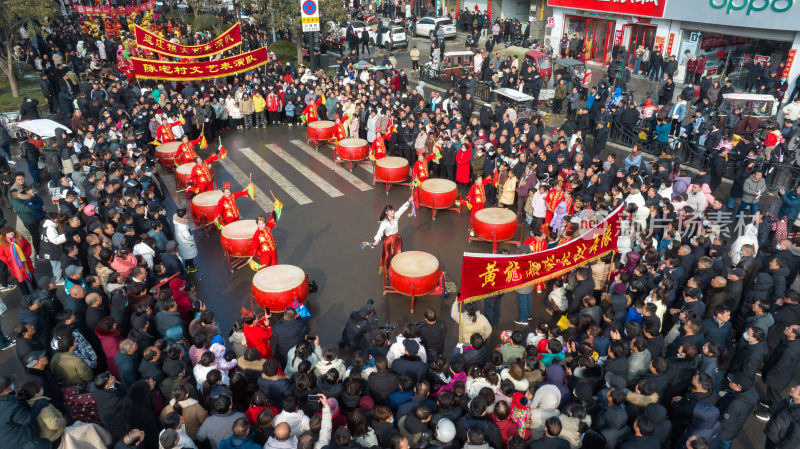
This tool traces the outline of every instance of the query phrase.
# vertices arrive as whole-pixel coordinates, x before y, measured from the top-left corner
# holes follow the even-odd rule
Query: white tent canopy
[[[71,134],[72,132],[69,128],[55,121],[47,119],[36,119],[17,123],[17,126],[22,129],[29,131],[43,138],[48,138],[55,137],[57,129],[64,129],[66,132]]]

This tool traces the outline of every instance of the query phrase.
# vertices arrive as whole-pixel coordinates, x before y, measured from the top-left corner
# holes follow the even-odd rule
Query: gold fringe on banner
[[[490,297],[516,290],[523,287],[545,282],[562,275],[586,264],[593,262],[610,253],[616,253],[616,251],[612,249],[564,269],[557,271],[517,285],[516,286],[500,289],[493,292],[458,300],[464,303],[469,303]]]

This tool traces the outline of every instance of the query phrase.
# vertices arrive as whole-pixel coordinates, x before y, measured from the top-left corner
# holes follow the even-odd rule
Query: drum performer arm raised
[[[402,205],[395,213],[394,218],[391,222],[387,219],[380,222],[379,228],[374,238],[373,246],[376,246],[380,242],[382,238],[398,233],[398,227],[399,217],[403,215],[410,205],[411,199]]]

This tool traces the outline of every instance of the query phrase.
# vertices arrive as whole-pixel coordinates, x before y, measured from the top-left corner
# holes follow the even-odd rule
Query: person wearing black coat
[[[367,380],[367,385],[369,390],[370,396],[374,399],[376,404],[380,405],[385,404],[386,400],[390,394],[399,389],[399,377],[396,373],[389,370],[388,363],[385,358],[376,358],[376,371],[370,374]]]
[[[485,397],[477,396],[470,401],[469,408],[469,413],[459,419],[456,423],[456,439],[462,443],[467,443],[467,430],[477,428],[483,431],[484,436],[484,440],[492,448],[504,448],[501,432],[499,428],[485,411],[489,404]]]
[[[419,345],[414,339],[403,339],[403,345],[405,349],[405,354],[399,358],[394,360],[391,367],[392,371],[396,373],[400,376],[407,376],[415,383],[425,379],[427,372],[427,366],[418,355]]]
[[[744,336],[736,348],[734,355],[729,365],[728,372],[739,374],[753,381],[758,370],[759,370],[767,355],[767,345],[764,340],[765,336],[763,330],[753,327],[746,330],[746,339]]]
[[[800,322],[800,295],[794,291],[789,291],[783,299],[779,299],[779,306],[770,310],[775,322],[769,329],[767,336],[767,347],[768,353],[772,353],[781,342],[786,328],[796,323]]]
[[[493,122],[493,112],[490,104],[484,103],[481,107],[479,111],[479,119],[480,125],[484,130],[488,131],[490,127]]]
[[[123,400],[122,416],[128,429],[137,428],[145,432],[145,439],[141,447],[148,448],[153,448],[158,447],[158,437],[161,427],[157,417],[152,408],[152,391],[155,387],[155,382],[149,379],[142,379],[133,384],[129,389]],[[121,420],[117,416],[117,420]]]
[[[286,366],[288,351],[304,340],[310,331],[309,327],[305,320],[299,318],[298,313],[293,309],[289,308],[284,312],[284,316],[276,324],[272,326],[273,336],[273,353],[282,366]]]
[[[774,412],[771,417],[764,430],[766,437],[765,449],[788,449],[800,447],[800,432],[797,428],[797,423],[800,422],[800,385],[792,388],[789,393],[789,397],[784,399],[774,408]]]
[[[445,324],[438,320],[436,313],[432,308],[425,311],[425,318],[420,327],[420,337],[429,359],[438,354],[444,354],[445,339],[447,333],[447,329]]]
[[[95,389],[92,393],[92,397],[97,405],[99,417],[102,425],[111,435],[114,441],[118,441],[124,436],[128,429],[127,425],[123,419],[120,419],[124,406],[125,394],[120,383],[110,373],[106,372],[95,377],[94,382]]]
[[[758,401],[758,393],[754,385],[752,380],[740,374],[728,374],[728,387],[729,391],[721,398],[717,404],[720,414],[721,433],[719,439],[721,442],[721,447],[731,447],[725,442],[732,442],[743,428],[754,407]]]
[[[800,363],[800,325],[795,324],[784,329],[785,338],[770,356],[764,366],[762,373],[762,379],[767,387],[767,402],[771,407],[775,407],[782,400],[782,392],[789,384],[795,373],[797,368]]]

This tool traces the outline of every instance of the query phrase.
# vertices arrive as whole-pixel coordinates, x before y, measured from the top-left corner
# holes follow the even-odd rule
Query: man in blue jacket
[[[779,217],[786,216],[791,223],[798,219],[800,212],[800,186],[798,186],[796,190],[787,192],[785,189],[780,189],[779,193],[782,201],[782,205],[779,211]]]
[[[10,448],[43,449],[49,448],[49,443],[46,439],[38,438],[39,430],[36,420],[39,412],[49,404],[47,400],[41,399],[35,402],[33,406],[29,406],[26,401],[18,397],[14,392],[14,385],[8,377],[0,376],[0,434],[3,438],[4,446]]]

